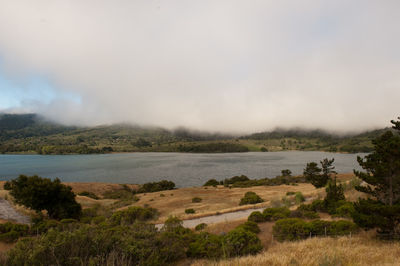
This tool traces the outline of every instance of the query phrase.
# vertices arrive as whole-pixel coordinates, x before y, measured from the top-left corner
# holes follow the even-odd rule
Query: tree
[[[292,173],[291,170],[287,169],[283,169],[285,170],[281,170],[281,176],[286,177],[290,177]]]
[[[388,131],[373,141],[374,151],[363,158],[359,157],[356,159],[360,165],[366,172],[358,171],[354,171],[356,176],[365,182],[364,184],[356,187],[357,190],[365,193],[370,197],[367,199],[360,199],[355,205],[354,221],[366,229],[377,227],[380,234],[388,234],[394,236],[400,234],[400,138],[399,134],[400,130],[400,121],[392,121],[393,127],[397,132]]]
[[[36,175],[28,177],[29,176],[21,175],[16,179],[12,180],[5,183],[4,187],[6,190],[10,190],[10,195],[14,197],[16,203],[21,204],[37,212],[41,212],[42,210],[46,210],[50,218],[58,219],[71,218],[79,218],[81,213],[81,205],[76,202],[75,195],[72,191],[72,188],[61,183],[59,179],[52,180],[47,178],[42,178]]]
[[[337,184],[336,176],[337,172],[334,171],[334,165],[333,167],[334,158],[330,159],[330,160],[326,158],[321,161],[320,160],[321,168],[318,167],[317,163],[313,162],[307,163],[306,170],[305,168],[303,173],[307,180],[317,188],[323,187],[327,185],[326,190],[326,196],[323,203],[326,210],[330,213],[335,213],[338,206],[338,202],[345,199],[343,186],[341,184]]]
[[[326,158],[321,161],[320,160],[321,168],[319,168],[317,163],[313,162],[307,163],[306,167],[304,170],[303,174],[307,180],[317,188],[320,188],[326,186],[332,175],[332,174],[336,174],[332,165],[334,161],[334,157],[330,160]]]

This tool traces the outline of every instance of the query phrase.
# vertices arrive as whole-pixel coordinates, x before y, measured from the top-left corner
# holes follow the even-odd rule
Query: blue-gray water
[[[166,153],[136,153],[89,155],[0,155],[0,180],[8,180],[16,177],[20,174],[31,175],[37,174],[43,177],[53,178],[57,177],[66,182],[92,182],[131,183],[138,184],[166,179],[173,181],[179,187],[199,186],[203,184],[209,179],[214,178],[218,180],[244,174],[251,178],[276,177],[282,169],[290,169],[294,175],[302,173],[307,162],[314,161],[318,162],[324,158],[335,158],[336,171],[340,173],[347,173],[359,168],[356,159],[357,155],[363,156],[366,154],[345,154],[318,152],[286,151],[288,152],[256,152],[244,153],[210,154]]]

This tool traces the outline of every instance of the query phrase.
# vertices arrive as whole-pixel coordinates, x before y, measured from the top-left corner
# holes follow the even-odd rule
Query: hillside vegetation
[[[257,133],[245,136],[237,137],[230,135],[214,134],[190,131],[182,128],[172,131],[160,128],[145,128],[129,125],[108,125],[93,127],[66,126],[48,121],[35,114],[24,114],[20,115],[10,114],[0,114],[0,153],[74,154],[83,154],[121,152],[177,152],[208,153],[262,151],[280,151],[289,150],[322,151],[354,153],[359,152],[370,152],[372,148],[371,140],[380,135],[384,130],[378,130],[350,136],[339,136],[317,130],[310,131],[300,130],[276,130],[272,132]]]

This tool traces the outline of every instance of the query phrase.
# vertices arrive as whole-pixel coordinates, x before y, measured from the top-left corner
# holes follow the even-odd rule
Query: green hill
[[[339,136],[320,130],[306,130],[298,129],[282,130],[278,129],[271,132],[262,132],[240,137],[224,134],[213,134],[205,132],[191,131],[184,128],[179,128],[172,131],[157,127],[147,128],[124,124],[89,127],[67,126],[46,120],[35,114],[0,114],[0,153],[7,153],[69,154],[74,153],[84,154],[95,153],[124,152],[210,152],[214,153],[223,152],[270,151],[295,150],[313,150],[337,152],[369,152],[372,148],[371,140],[381,134],[384,129],[367,132],[357,135]]]

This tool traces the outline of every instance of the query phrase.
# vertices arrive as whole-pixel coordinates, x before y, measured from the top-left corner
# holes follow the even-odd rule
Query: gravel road
[[[15,222],[25,224],[29,224],[30,222],[30,218],[27,216],[23,215],[19,213],[12,207],[8,201],[0,198],[0,219],[7,220],[11,220]]]

